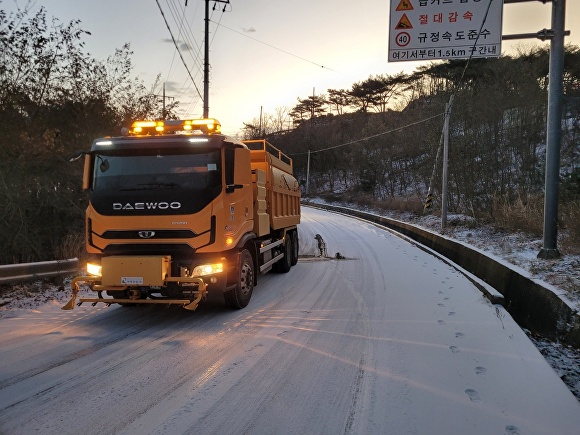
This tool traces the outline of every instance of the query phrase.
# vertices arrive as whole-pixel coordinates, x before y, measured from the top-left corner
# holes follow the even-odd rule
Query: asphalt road
[[[212,296],[193,313],[177,307],[111,307],[83,305],[72,311],[60,311],[58,304],[49,304],[34,311],[0,319],[0,434],[142,434],[146,433],[245,434],[574,434],[580,429],[580,405],[505,310],[489,303],[458,271],[387,231],[355,219],[304,207],[300,230],[301,260],[289,273],[261,275],[249,306],[236,312],[226,308],[220,295]],[[320,234],[326,244],[327,258],[320,258],[315,234]]]

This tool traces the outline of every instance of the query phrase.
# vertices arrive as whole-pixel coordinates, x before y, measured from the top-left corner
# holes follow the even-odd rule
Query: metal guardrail
[[[0,284],[12,284],[42,279],[66,276],[77,272],[79,267],[79,261],[77,257],[72,259],[61,260],[5,265],[0,265]]]

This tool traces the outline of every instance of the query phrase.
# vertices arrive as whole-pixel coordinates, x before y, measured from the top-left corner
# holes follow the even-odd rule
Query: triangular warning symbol
[[[399,21],[395,28],[396,30],[407,29],[412,29],[413,27],[406,14],[403,14],[403,15]]]
[[[412,10],[414,9],[410,1],[411,0],[400,0],[400,1],[396,9],[396,11],[405,11]]]

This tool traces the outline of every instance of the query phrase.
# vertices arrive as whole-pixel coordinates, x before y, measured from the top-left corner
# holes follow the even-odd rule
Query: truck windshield
[[[182,214],[198,212],[211,202],[221,191],[222,184],[220,154],[220,150],[211,150],[194,154],[173,153],[168,150],[149,150],[148,154],[140,155],[130,154],[95,154],[94,159],[92,190],[90,194],[92,205],[99,213],[109,215],[139,215]]]

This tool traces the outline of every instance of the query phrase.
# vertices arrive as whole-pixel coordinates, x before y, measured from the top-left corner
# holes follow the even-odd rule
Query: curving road
[[[504,309],[491,305],[459,272],[398,237],[375,226],[341,215],[305,208],[300,228],[301,260],[289,273],[262,276],[248,308],[238,311],[226,310],[221,297],[211,297],[194,313],[175,307],[80,307],[69,313],[50,303],[36,312],[0,319],[0,434],[123,434],[168,433],[215,434],[404,434],[573,434],[580,428],[580,405]],[[323,236],[329,258],[339,253],[346,259],[317,258],[316,234]]]

